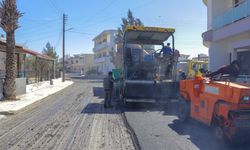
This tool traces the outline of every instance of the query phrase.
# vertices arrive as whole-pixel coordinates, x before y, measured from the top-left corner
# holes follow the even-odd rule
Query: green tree
[[[129,9],[127,14],[127,18],[123,17],[125,18],[122,18],[122,22],[121,27],[118,28],[117,41],[118,43],[122,43],[123,36],[126,28],[126,26],[131,25],[140,26],[144,26],[144,25],[140,19],[139,18],[135,18],[133,15],[132,11]]]
[[[38,61],[38,65],[40,77],[40,81],[44,80],[43,79],[43,78],[47,78],[48,79],[49,74],[51,75],[53,71],[53,67],[54,67],[52,62],[47,60],[39,59]],[[46,55],[56,60],[54,61],[56,62],[54,62],[57,67],[58,65],[58,56],[56,52],[54,47],[49,43],[51,42],[47,42],[46,46],[44,47],[46,48],[43,48],[42,54]]]
[[[45,49],[44,47],[42,53],[46,55],[51,57],[56,60],[57,63],[58,59],[58,56],[56,52],[54,47],[49,43],[51,42],[47,42],[46,47],[45,45]]]
[[[6,75],[4,85],[4,90],[3,92],[6,99],[16,99],[16,84],[15,80],[17,75],[15,55],[15,30],[19,28],[18,22],[19,18],[23,15],[17,9],[16,0],[3,0],[0,4],[0,27],[5,31],[7,36],[6,41]]]

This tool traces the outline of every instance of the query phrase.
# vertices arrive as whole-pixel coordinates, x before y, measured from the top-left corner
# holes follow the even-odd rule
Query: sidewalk
[[[13,114],[17,111],[33,103],[43,99],[44,98],[57,92],[73,84],[73,81],[69,81],[61,82],[61,79],[54,79],[53,81],[53,85],[50,85],[50,82],[48,81],[43,82],[29,85],[27,85],[26,90],[26,94],[18,96],[18,98],[21,100],[13,101],[0,101],[0,115],[9,115]]]

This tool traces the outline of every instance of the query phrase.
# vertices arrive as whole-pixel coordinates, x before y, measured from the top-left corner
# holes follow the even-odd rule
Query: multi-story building
[[[108,73],[110,71],[115,68],[114,64],[115,60],[115,56],[117,49],[116,42],[116,38],[117,30],[105,30],[93,39],[94,43],[94,49],[93,47],[94,57],[94,67],[98,72],[99,73],[104,75]]]
[[[203,61],[208,62],[209,58],[210,57],[206,54],[198,54],[198,56],[197,57],[193,57],[192,60],[195,61]]]
[[[207,7],[207,13],[208,25],[207,23],[208,30],[202,35],[203,37],[204,45],[209,48],[209,69],[212,71],[218,69],[222,65],[226,65],[235,60],[240,60],[242,69],[242,74],[250,74],[250,13],[250,0],[203,0],[203,1]]]
[[[190,56],[191,55],[184,54],[180,54],[180,57],[178,59],[179,62],[188,61]]]
[[[88,71],[92,70],[93,66],[94,54],[77,54],[72,57],[68,56],[65,60],[65,64],[67,72],[76,73],[86,74]]]

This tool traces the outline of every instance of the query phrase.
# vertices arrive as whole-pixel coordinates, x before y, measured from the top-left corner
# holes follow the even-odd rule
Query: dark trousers
[[[104,106],[107,107],[111,106],[112,92],[114,90],[110,89],[105,89],[105,93]]]

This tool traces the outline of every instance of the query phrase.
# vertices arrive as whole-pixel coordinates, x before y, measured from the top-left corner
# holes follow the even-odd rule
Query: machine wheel
[[[119,96],[120,101],[122,104],[122,105],[126,106],[127,105],[126,98],[125,98],[123,93],[120,93]]]
[[[218,116],[214,116],[212,122],[213,133],[216,138],[221,141],[227,141],[228,138],[226,137],[225,132],[225,128],[223,126],[223,119],[224,121],[223,117]]]
[[[123,98],[122,101],[124,106],[126,106],[127,105],[126,98]]]
[[[216,126],[214,129],[214,133],[217,139],[221,140],[225,140],[224,132],[222,128],[223,127]]]
[[[190,114],[190,102],[185,100],[182,98],[180,98],[178,109],[178,114],[179,120],[183,122],[187,120],[189,118]]]

